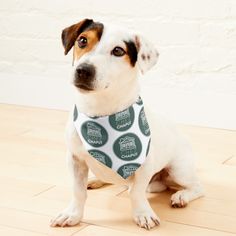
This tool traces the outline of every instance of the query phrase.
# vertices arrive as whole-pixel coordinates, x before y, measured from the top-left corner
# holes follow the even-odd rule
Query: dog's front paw
[[[82,215],[82,213],[78,210],[73,209],[73,211],[70,206],[69,208],[65,209],[62,213],[58,214],[55,218],[51,220],[50,225],[51,227],[55,227],[57,226],[62,227],[69,226],[73,226],[77,224],[81,221]]]
[[[134,220],[139,227],[144,228],[148,230],[149,230],[154,227],[159,225],[160,224],[160,220],[158,216],[152,211],[135,211],[133,215]]]

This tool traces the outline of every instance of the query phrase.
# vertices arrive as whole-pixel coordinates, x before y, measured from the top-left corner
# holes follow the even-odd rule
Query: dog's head
[[[65,56],[73,47],[73,63],[74,61],[73,81],[74,85],[82,92],[89,92],[102,90],[119,85],[125,86],[127,80],[136,78],[137,71],[144,73],[152,67],[156,62],[158,57],[158,53],[152,44],[142,37],[142,36],[131,33],[125,30],[107,26],[89,19],[85,19],[80,22],[66,28],[62,32],[62,41],[65,51]]]

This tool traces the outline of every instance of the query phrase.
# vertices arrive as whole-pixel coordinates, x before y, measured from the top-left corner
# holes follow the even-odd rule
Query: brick
[[[220,21],[219,23],[209,23],[209,22],[202,25],[201,25],[200,29],[201,39],[201,45],[204,46],[215,47],[232,48],[236,48],[235,41],[236,43],[236,23],[232,22],[225,22]]]
[[[193,88],[194,90],[199,91],[213,91],[217,93],[234,94],[236,94],[236,82],[234,78],[234,75],[228,75],[226,74],[222,76],[222,74],[216,73],[204,73],[206,74],[201,74],[201,76],[198,76]]]
[[[1,58],[5,60],[13,61],[40,61],[46,64],[48,62],[64,62],[69,61],[69,57],[65,57],[64,54],[63,48],[60,40],[33,40],[19,39],[15,38],[13,39],[2,39],[0,40],[1,48]]]
[[[9,0],[11,1],[7,1],[0,5],[0,10],[5,11],[12,12],[17,13],[15,12],[22,13],[35,13],[39,12],[47,14],[52,14],[52,13],[60,19],[62,13],[63,14],[77,13],[78,17],[79,16],[81,11],[84,14],[90,14],[91,11],[89,6],[91,6],[91,0],[83,1],[78,2],[77,0],[72,0],[68,3],[63,0],[57,0],[57,2],[44,0],[43,1],[39,0],[27,0],[23,1],[15,0]]]
[[[180,0],[176,1],[170,0],[161,1],[163,0],[149,1],[141,1],[137,4],[135,1],[131,1],[121,0],[116,4],[112,1],[102,0],[104,1],[93,1],[91,6],[92,14],[113,16],[113,15],[118,16],[141,17],[145,16],[145,19],[153,17],[161,16],[186,18],[195,19],[204,18],[208,19],[221,18],[225,18],[225,16],[229,14],[229,2],[222,0],[198,0],[200,1],[192,0]]]
[[[23,62],[18,61],[14,63],[11,68],[11,73],[14,73],[16,75],[36,75],[38,76],[43,75],[43,74],[45,70],[45,65],[40,64],[42,63],[36,62],[25,61]]]
[[[235,0],[230,0],[229,3],[229,17],[235,18],[236,16],[236,4]]]
[[[19,6],[19,1],[17,0],[12,0],[10,1],[5,1],[4,4],[0,4],[0,11],[5,11],[14,10],[18,10]]]
[[[8,36],[16,38],[47,38],[60,39],[61,35],[61,31],[63,27],[62,23],[58,22],[55,18],[45,15],[41,14],[37,14],[29,15],[24,13],[24,14],[20,13],[22,14],[15,14],[14,17],[11,15],[6,15],[0,16],[0,21],[2,26],[1,29],[2,33],[4,36]]]
[[[138,30],[142,29],[141,33],[147,37],[158,45],[163,46],[168,46],[183,45],[187,46],[195,44],[199,44],[200,33],[199,24],[200,23],[190,22],[180,22],[176,21],[164,22],[160,22],[156,20],[152,20],[154,21],[138,21],[137,24],[136,29]]]
[[[45,69],[42,75],[48,77],[53,75],[54,77],[67,78],[68,84],[69,84],[72,78],[72,64],[70,63],[61,64],[55,63],[48,63],[45,67]]]
[[[226,18],[229,14],[229,1],[227,0],[197,0],[199,1],[193,0],[179,0],[177,1],[168,0],[164,1],[161,1],[159,5],[157,1],[155,1],[157,6],[156,6],[159,10],[160,11],[164,12],[164,15],[175,17],[183,18],[196,19],[221,19]]]
[[[223,48],[216,48],[204,47],[200,49],[198,56],[198,62],[195,64],[194,65],[193,70],[199,72],[216,72],[220,73],[229,71],[233,62],[229,60],[228,52],[229,51]]]
[[[11,70],[13,63],[8,61],[0,61],[0,72],[6,72],[4,73],[11,71]]]
[[[121,0],[117,2],[105,0],[100,0],[102,1],[93,1],[91,7],[92,11],[92,15],[106,15],[113,18],[113,16],[118,17],[126,16],[130,17],[151,16],[157,16],[159,11],[158,10],[158,5],[159,1],[139,1],[139,3],[132,1]]]
[[[171,47],[163,48],[160,51],[159,67],[166,68],[164,69],[168,71],[171,73],[180,74],[192,72],[192,67],[198,62],[199,52],[199,48],[197,47],[191,46],[187,47],[183,46],[175,46]]]

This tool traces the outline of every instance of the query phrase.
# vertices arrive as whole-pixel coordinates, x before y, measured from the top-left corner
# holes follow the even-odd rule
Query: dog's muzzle
[[[74,78],[74,85],[79,88],[85,90],[93,90],[93,86],[92,85],[95,78],[96,71],[94,66],[90,64],[84,63],[82,63],[76,68]]]

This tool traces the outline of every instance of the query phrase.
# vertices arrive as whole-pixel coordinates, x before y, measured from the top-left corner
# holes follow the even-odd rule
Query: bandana
[[[126,109],[117,113],[108,116],[94,117],[90,117],[82,113],[78,112],[76,104],[74,108],[74,124],[85,148],[91,156],[117,173],[125,179],[132,175],[144,162],[149,151],[150,141],[150,131],[144,110],[142,99],[139,97],[136,103],[135,103]]]

